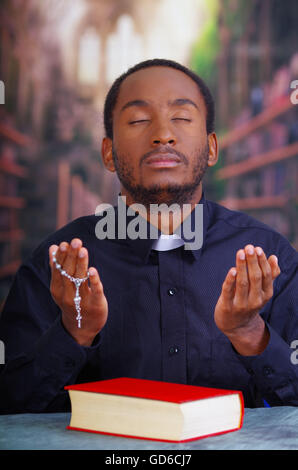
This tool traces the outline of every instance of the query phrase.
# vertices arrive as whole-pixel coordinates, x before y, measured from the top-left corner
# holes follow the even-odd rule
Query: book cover
[[[76,390],[97,393],[104,393],[125,396],[139,397],[176,403],[180,403],[213,397],[234,394],[239,394],[239,391],[212,388],[157,381],[144,379],[128,378],[127,377],[86,383],[65,386],[65,390]]]

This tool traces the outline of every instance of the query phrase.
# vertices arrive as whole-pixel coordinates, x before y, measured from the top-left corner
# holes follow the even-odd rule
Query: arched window
[[[78,58],[78,77],[79,81],[83,84],[89,85],[93,85],[97,84],[99,80],[100,68],[100,49],[101,45],[99,36],[94,28],[88,28],[83,34],[80,39],[79,45]]]
[[[107,47],[106,51],[107,61],[107,82],[110,83],[119,75],[137,62],[141,60],[143,48],[140,35],[135,32],[132,18],[129,15],[125,14],[118,18],[115,32],[110,35],[107,40]]]

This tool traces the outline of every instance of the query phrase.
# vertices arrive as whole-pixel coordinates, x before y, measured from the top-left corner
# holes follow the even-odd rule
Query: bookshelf
[[[85,215],[94,214],[95,208],[102,202],[99,196],[88,188],[79,175],[72,174],[70,161],[61,161],[58,163],[57,174],[58,185],[57,190],[57,199],[56,222],[56,229],[58,229],[72,220]]]
[[[233,130],[225,135],[220,139],[220,149],[224,149],[228,147],[246,137],[251,133],[260,129],[267,125],[287,111],[293,108],[293,104],[292,104],[289,96],[282,96],[277,99],[275,103],[270,106],[259,114],[247,122],[243,123]]]
[[[222,204],[231,209],[241,210],[245,210],[265,208],[283,208],[287,204],[288,200],[286,196],[261,196],[259,197],[252,197],[239,199],[237,198],[228,198],[221,201],[221,205]]]
[[[221,179],[226,179],[242,175],[260,168],[270,164],[284,160],[298,155],[298,142],[287,146],[279,148],[257,155],[251,157],[247,160],[242,162],[237,163],[228,165],[224,168],[220,169],[217,173],[217,177]]]
[[[12,127],[0,123],[0,134],[1,138],[0,155],[0,282],[14,275],[21,262],[21,247],[24,234],[20,227],[20,210],[26,206],[25,199],[20,196],[19,184],[21,179],[27,178],[27,172],[24,167],[17,163],[19,148],[27,146],[30,142],[29,138]]]
[[[239,124],[232,130],[219,139],[219,148],[224,165],[216,173],[216,179],[225,182],[225,196],[218,202],[229,209],[245,211],[278,231],[288,238],[296,249],[298,245],[297,205],[298,201],[298,167],[297,163],[298,151],[298,137],[291,138],[289,131],[291,124],[296,123],[298,126],[298,106],[294,106],[290,99],[290,95],[285,94],[277,97],[258,114]]]

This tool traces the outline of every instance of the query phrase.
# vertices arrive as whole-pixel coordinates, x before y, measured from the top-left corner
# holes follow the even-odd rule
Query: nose
[[[153,147],[161,145],[176,145],[176,137],[172,129],[168,126],[161,123],[155,128],[151,138],[151,144]]]

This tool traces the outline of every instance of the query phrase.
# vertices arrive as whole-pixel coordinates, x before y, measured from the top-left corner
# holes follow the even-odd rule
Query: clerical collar
[[[158,251],[166,251],[174,249],[184,245],[184,242],[182,238],[176,234],[169,235],[167,234],[161,234],[159,238],[155,240],[152,246],[152,249]]]

